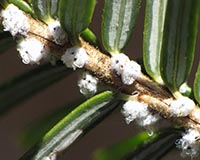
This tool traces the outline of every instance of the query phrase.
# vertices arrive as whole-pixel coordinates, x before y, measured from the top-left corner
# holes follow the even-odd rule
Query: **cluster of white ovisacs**
[[[188,156],[189,156],[192,158],[198,155],[199,155],[200,149],[200,133],[197,131],[193,129],[187,129],[186,133],[183,134],[182,138],[177,140],[176,143],[177,148],[181,149],[182,150],[181,154],[183,157]],[[180,96],[180,97],[170,103],[170,110],[173,116],[176,117],[185,117],[189,115],[193,110],[195,108],[195,104],[194,101],[189,98],[184,96]]]
[[[132,61],[124,54],[120,53],[118,54],[114,54],[111,58],[111,69],[115,71],[120,77],[121,75],[122,82],[127,85],[131,85],[137,78],[139,78],[142,73],[141,72],[141,68],[139,64],[134,61]]]
[[[76,70],[76,68],[83,68],[86,63],[87,63],[89,58],[87,54],[87,53],[84,48],[75,46],[75,47],[68,48],[65,52],[66,53],[62,55],[61,59],[65,65],[69,68],[74,68],[72,69]],[[90,74],[88,72],[84,72],[82,75],[81,79],[78,81],[78,85],[80,89],[80,93],[81,93],[87,97],[89,97],[97,92],[97,86],[98,80]]]
[[[9,4],[5,9],[1,11],[0,15],[2,18],[2,24],[4,28],[4,31],[8,31],[10,32],[12,36],[18,36],[19,40],[18,42],[17,49],[19,52],[20,57],[22,58],[22,62],[25,64],[39,64],[40,60],[43,58],[52,61],[52,57],[53,59],[53,63],[55,60],[55,56],[54,59],[50,53],[50,49],[41,42],[41,40],[33,37],[28,36],[27,34],[30,30],[30,26],[29,21],[26,15],[16,6],[12,4]],[[55,43],[60,45],[64,44],[67,40],[67,36],[63,29],[62,29],[60,24],[59,21],[55,20],[50,22],[48,26],[49,30],[49,35],[52,36]]]
[[[84,48],[75,46],[75,47],[68,48],[65,53],[65,54],[62,55],[61,59],[65,65],[69,68],[73,68],[74,70],[77,68],[83,68],[86,63],[87,63],[89,58],[87,54],[87,53]],[[97,86],[98,80],[87,72],[85,72],[84,74],[83,72],[82,78],[78,81],[78,85],[80,89],[80,93],[81,93],[87,97],[88,97],[96,93],[97,91]]]
[[[80,92],[87,97],[92,95],[96,93],[97,91],[97,86],[98,82],[97,78],[92,76],[92,75],[87,72],[84,72],[82,75],[81,79],[78,81],[78,85],[80,89]]]
[[[177,140],[176,142],[176,146],[180,149],[182,150],[181,156],[182,155],[183,157],[187,156],[191,156],[192,158],[198,155],[199,155],[200,149],[200,142],[199,144],[200,137],[200,133],[197,131],[193,129],[189,129],[186,131],[187,132],[183,134],[182,138]]]
[[[84,48],[75,46],[75,47],[68,48],[65,52],[66,53],[62,55],[61,59],[65,65],[69,68],[73,68],[75,70],[77,68],[82,68],[88,60],[89,59],[87,53]]]
[[[39,60],[42,58],[46,51],[45,52],[44,46],[40,41],[35,38],[33,38],[27,37],[27,33],[29,32],[30,26],[29,22],[26,16],[19,8],[12,4],[10,4],[4,9],[6,10],[2,10],[1,15],[2,19],[3,19],[2,23],[5,31],[9,31],[12,35],[13,36],[22,35],[22,36],[18,42],[17,49],[18,50],[24,64],[28,64],[39,63]]]
[[[195,104],[190,98],[183,96],[182,96],[177,99],[171,102],[170,107],[170,109],[174,117],[183,117],[187,116],[191,113],[195,106]]]
[[[17,34],[26,35],[28,32],[30,28],[30,25],[27,18],[21,10],[19,10],[19,8],[12,4],[11,4],[7,6],[5,10],[2,10],[0,15],[2,18],[2,24],[4,28],[4,31],[8,31],[13,35],[11,36],[16,36]]]
[[[32,64],[39,63],[39,62],[42,58],[44,56],[48,53],[48,49],[46,48],[45,48],[44,44],[40,41],[34,38],[26,37],[28,38],[22,39],[20,40],[17,46],[17,50],[18,50],[20,55],[22,59],[22,62],[25,64]]]
[[[67,36],[66,32],[62,29],[60,22],[58,20],[54,20],[50,22],[49,21],[48,27],[50,35],[51,36],[52,36],[55,43],[60,45],[64,45],[64,43],[66,43],[68,39]]]
[[[122,112],[122,113],[125,117],[125,119],[127,123],[128,124],[133,121],[135,120],[137,123],[139,125],[143,127],[147,128],[157,122],[160,118],[161,117],[157,114],[153,114],[148,108],[148,104],[134,100],[129,100],[123,105]]]
[[[127,124],[135,120],[138,125],[148,129],[153,129],[154,125],[160,118],[161,117],[157,114],[153,114],[148,108],[148,104],[141,102],[136,101],[138,100],[129,100],[123,105],[122,109],[122,113],[125,117]],[[200,133],[197,131],[193,129],[187,129],[186,133],[183,134],[182,138],[178,139],[176,142],[177,149],[178,148],[182,150],[181,154],[184,158],[186,156],[196,157],[200,152]],[[172,101],[171,106],[170,104],[172,114],[176,117],[181,117],[188,116],[191,112],[193,110],[194,106],[195,105],[193,101],[186,97],[180,97],[179,99]]]

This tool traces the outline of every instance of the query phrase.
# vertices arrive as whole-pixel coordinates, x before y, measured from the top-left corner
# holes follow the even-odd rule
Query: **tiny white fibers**
[[[138,125],[149,128],[146,126],[150,126],[157,122],[160,118],[159,114],[153,114],[149,112],[149,113],[146,117],[142,117],[137,119],[136,120],[138,124]]]
[[[18,50],[20,55],[22,59],[22,62],[25,64],[27,64],[31,63],[29,64],[39,63],[39,62],[43,57],[44,56],[46,55],[48,51],[47,51],[42,43],[38,40],[34,38],[27,38],[20,40],[17,46],[17,50]]]
[[[85,50],[85,49],[78,47],[74,46],[76,47],[74,47],[67,49],[64,55],[62,55],[61,59],[66,66],[70,68],[73,68],[75,70],[77,68],[82,68],[88,60],[88,56]]]
[[[124,104],[122,109],[122,113],[125,117],[126,123],[128,124],[133,121],[136,120],[137,124],[143,127],[147,127],[150,126],[156,122],[160,119],[160,116],[158,114],[154,114],[148,110],[148,104],[141,102],[140,102],[133,100],[129,100]]]
[[[176,100],[172,101],[170,105],[170,109],[172,113],[175,117],[184,117],[189,115],[194,108],[195,107],[195,103],[190,99],[188,97],[182,96],[180,97]]]
[[[111,58],[111,69],[115,71],[117,71],[115,72],[119,75],[121,75],[124,70],[126,63],[130,61],[128,57],[128,56],[125,55],[125,54],[119,53],[121,54],[114,54]]]
[[[177,140],[176,143],[177,148],[181,149],[182,151],[181,155],[184,157],[187,156],[191,156],[192,158],[198,155],[200,150],[200,142],[199,144],[200,133],[197,131],[193,129],[188,129],[186,133],[183,134],[182,138]]]
[[[88,72],[84,72],[81,79],[78,81],[78,86],[80,87],[80,91],[83,95],[88,96],[95,94],[97,92],[97,88],[98,80],[90,74]]]
[[[10,32],[14,37],[17,34],[26,35],[29,30],[30,26],[30,25],[27,18],[21,10],[19,10],[19,8],[12,4],[9,4],[6,8],[6,9],[1,11],[0,15],[2,18],[3,19],[2,23],[4,28],[4,31],[10,31]]]
[[[142,117],[144,117],[148,115],[147,106],[147,104],[136,101],[134,101],[130,100],[126,102],[123,106],[122,113],[125,117],[125,119],[127,123],[128,124],[133,121],[137,118]]]
[[[123,71],[121,75],[122,81],[124,84],[131,85],[135,80],[136,79],[139,77],[140,77],[141,73],[141,68],[139,64],[134,61],[128,61],[126,64],[126,66]]]
[[[67,35],[66,33],[62,28],[59,21],[58,20],[54,20],[56,21],[53,21],[48,24],[48,28],[51,36],[53,36],[55,44],[56,43],[62,45],[67,41]]]
[[[130,61],[130,59],[125,54],[119,53],[121,54],[114,54],[111,58],[111,69],[115,71],[118,75],[121,75],[122,82],[127,85],[131,85],[135,80],[135,79],[139,78],[142,73],[141,72],[141,68],[139,64],[134,61]]]

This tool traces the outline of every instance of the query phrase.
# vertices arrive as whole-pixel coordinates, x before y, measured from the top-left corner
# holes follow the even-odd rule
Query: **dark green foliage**
[[[143,48],[143,55],[144,65],[147,73],[157,82],[163,85],[163,81],[161,77],[160,70],[160,58],[161,50],[163,35],[163,29],[164,25],[167,2],[168,1],[162,0],[156,0],[158,1],[152,0],[148,0],[147,2],[146,0],[145,17],[144,31]]]
[[[46,23],[50,22],[52,20],[52,16],[53,18],[57,17],[58,8],[59,2],[59,0],[31,0],[31,1],[34,11],[35,14],[38,18]]]
[[[162,78],[167,85],[173,92],[178,91],[180,86],[185,82],[186,82],[190,73],[193,62],[193,56],[194,58],[196,40],[198,27],[199,7],[199,0],[179,0],[173,1],[175,0],[169,0],[167,5],[165,25],[164,27],[163,40],[161,55],[161,64],[160,62],[161,70],[161,74]]]
[[[194,84],[194,95],[196,100],[200,105],[200,63],[199,63],[197,72],[196,73]]]
[[[61,24],[71,39],[72,44],[79,45],[79,37],[80,33],[84,31],[89,25],[92,19],[93,14],[96,3],[96,0],[60,0],[59,9],[59,17]]]
[[[120,53],[124,48],[128,42],[133,32],[136,20],[139,12],[141,0],[106,0],[105,2],[104,9],[102,25],[102,39],[105,49],[111,53]]]

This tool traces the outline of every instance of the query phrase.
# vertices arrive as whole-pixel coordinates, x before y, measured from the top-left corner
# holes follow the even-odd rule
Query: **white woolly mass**
[[[115,71],[117,71],[115,72],[119,75],[121,75],[125,68],[126,63],[130,61],[128,57],[128,56],[125,55],[125,54],[119,53],[121,54],[114,54],[111,58],[111,69]]]
[[[27,18],[21,10],[19,10],[19,8],[12,4],[9,4],[6,8],[6,9],[1,11],[0,15],[2,18],[3,19],[2,23],[4,28],[4,31],[10,31],[10,32],[14,37],[17,34],[26,35],[29,30],[30,26],[30,25]]]
[[[61,59],[66,66],[70,68],[73,68],[75,70],[77,68],[82,68],[88,60],[88,56],[85,50],[85,49],[78,47],[74,47],[67,49],[65,53],[61,58]]]
[[[79,80],[78,85],[80,87],[80,91],[83,95],[88,96],[95,94],[97,92],[97,88],[98,80],[94,77],[88,73],[86,72],[84,72],[81,79]]]
[[[127,123],[128,124],[133,121],[136,120],[137,124],[141,126],[146,127],[151,125],[158,121],[159,117],[157,114],[152,114],[148,109],[148,104],[141,102],[129,100],[123,106],[122,113],[125,117],[125,119]]]
[[[139,64],[134,61],[130,61],[128,62],[127,62],[125,66],[126,66],[123,71],[121,75],[122,81],[124,84],[131,85],[135,80],[136,79],[141,75],[141,68]]]
[[[138,124],[138,125],[146,127],[146,126],[150,126],[157,122],[160,118],[161,117],[157,114],[153,114],[152,113],[148,114],[146,117],[142,117],[137,119],[136,120]]]
[[[197,131],[193,129],[190,129],[186,132],[188,133],[183,134],[183,137],[182,138],[177,140],[176,143],[177,148],[181,149],[182,151],[181,155],[184,156],[182,157],[189,156],[194,157],[198,155],[200,150],[200,142],[199,144],[200,133]]]
[[[144,117],[148,115],[147,104],[136,101],[134,101],[130,100],[126,102],[123,106],[122,114],[125,116],[125,119],[127,123],[128,124],[133,121],[137,118]]]
[[[184,117],[189,115],[194,108],[195,107],[195,103],[190,99],[188,97],[182,96],[180,97],[176,100],[172,101],[170,105],[170,109],[172,113],[175,117]]]
[[[119,76],[120,74],[123,83],[127,85],[131,85],[135,80],[136,79],[142,74],[141,72],[141,68],[139,64],[134,61],[130,61],[130,60],[125,54],[119,53],[121,54],[114,54],[111,58],[111,69],[115,71]]]
[[[31,63],[29,64],[39,63],[39,62],[42,58],[42,57],[46,55],[48,51],[46,50],[48,49],[45,49],[44,45],[38,40],[34,38],[27,38],[23,39],[18,43],[17,48],[22,59],[22,61],[24,64],[28,64]]]
[[[53,36],[55,44],[56,43],[62,45],[67,41],[67,35],[66,33],[62,28],[59,21],[58,20],[54,20],[56,21],[51,22],[48,24],[48,28],[50,32],[50,35]]]

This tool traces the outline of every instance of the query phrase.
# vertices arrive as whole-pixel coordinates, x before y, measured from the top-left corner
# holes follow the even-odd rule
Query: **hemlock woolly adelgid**
[[[130,60],[125,54],[119,53],[121,54],[114,54],[111,58],[111,69],[115,71],[119,76],[120,74],[123,83],[127,85],[131,85],[135,80],[135,79],[139,78],[142,73],[141,72],[141,68],[139,64],[138,64],[134,61],[130,61]]]
[[[67,35],[66,33],[62,28],[59,21],[58,20],[54,20],[56,21],[53,21],[48,24],[48,28],[50,33],[50,37],[51,35],[54,39],[54,41],[56,44],[63,45],[67,40]]]
[[[130,100],[126,102],[123,106],[122,114],[125,116],[125,119],[127,123],[128,124],[133,121],[137,118],[142,117],[144,117],[148,115],[147,106],[147,104],[138,102],[139,101],[134,101]]]
[[[9,32],[13,35],[11,36],[16,36],[17,34],[26,35],[29,30],[30,26],[30,25],[27,18],[21,10],[19,10],[19,8],[12,4],[9,4],[6,8],[6,9],[1,11],[0,15],[3,19],[2,23],[4,28],[4,31],[11,31]]]
[[[125,67],[121,75],[122,81],[124,84],[131,85],[135,80],[136,79],[139,77],[140,77],[141,73],[141,68],[139,64],[138,64],[134,61],[131,61],[127,62]]]
[[[78,81],[78,86],[80,87],[80,91],[83,95],[88,96],[95,94],[97,92],[97,88],[98,80],[87,72],[84,72],[81,79]]]
[[[64,55],[62,55],[61,59],[66,66],[70,68],[73,68],[75,70],[77,68],[82,68],[88,60],[88,56],[85,50],[85,49],[78,47],[74,46],[76,47],[74,47],[67,49]]]
[[[43,57],[44,56],[48,53],[48,49],[44,47],[44,45],[38,40],[34,38],[24,38],[26,39],[21,39],[17,45],[17,50],[18,50],[20,55],[22,59],[22,62],[25,64],[30,64],[39,63],[39,62]]]
[[[125,55],[125,54],[119,53],[121,54],[114,54],[111,58],[111,69],[115,71],[117,71],[115,72],[119,75],[121,75],[124,70],[126,63],[130,61],[128,57],[128,56]]]
[[[193,129],[188,129],[186,133],[183,134],[182,138],[177,140],[176,143],[177,148],[181,149],[182,151],[181,155],[184,157],[187,156],[191,156],[192,158],[198,155],[200,151],[200,142],[199,144],[200,133],[197,131]]]
[[[148,104],[141,102],[130,100],[123,105],[122,113],[125,117],[125,119],[127,123],[128,124],[133,121],[136,120],[137,124],[143,127],[147,127],[153,124],[158,121],[160,117],[156,114],[151,113],[148,109]]]
[[[157,122],[160,118],[161,117],[157,114],[154,114],[150,113],[145,117],[143,117],[136,119],[137,124],[140,126],[147,127],[147,129],[149,125],[150,126]],[[153,129],[154,128],[150,129],[153,130]]]
[[[188,97],[182,96],[180,97],[176,100],[172,101],[170,105],[170,109],[172,113],[175,117],[184,117],[189,115],[194,108],[195,107],[195,103],[190,99]]]

